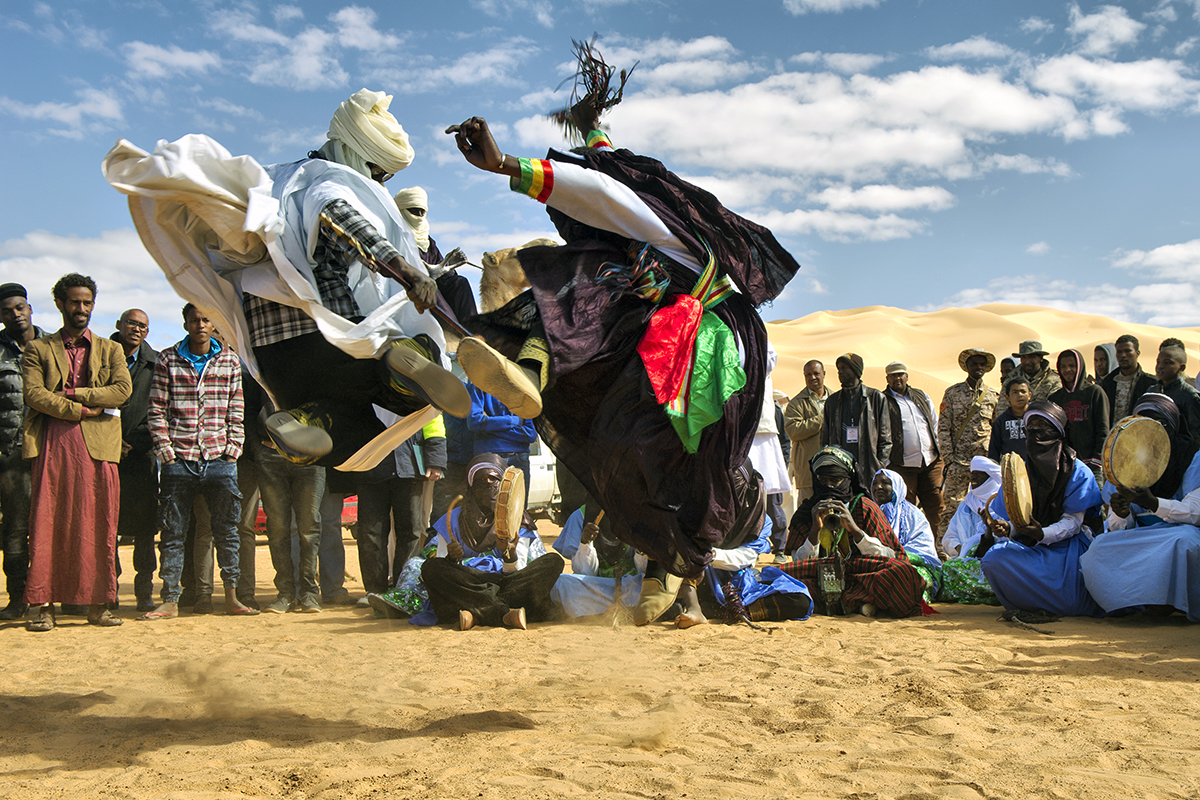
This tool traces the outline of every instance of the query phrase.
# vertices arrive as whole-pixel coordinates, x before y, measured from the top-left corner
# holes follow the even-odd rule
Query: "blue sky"
[[[146,307],[158,346],[181,337],[179,303],[138,242],[123,197],[101,179],[99,162],[119,136],[151,150],[157,140],[201,132],[264,163],[295,160],[321,143],[336,105],[363,86],[395,95],[391,109],[411,136],[417,160],[388,184],[390,191],[421,184],[430,192],[432,230],[444,252],[461,245],[471,257],[553,232],[540,205],[507,192],[506,181],[467,167],[441,129],[474,114],[487,117],[507,153],[536,156],[562,140],[543,115],[565,102],[571,38],[597,36],[610,63],[638,68],[608,123],[616,144],[660,158],[675,171],[714,191],[731,208],[771,227],[804,267],[765,318],[792,319],[819,310],[882,304],[921,310],[998,301],[1039,304],[1164,325],[1200,325],[1200,74],[1200,0],[1148,0],[1115,4],[958,0],[756,0],[742,4],[673,0],[286,3],[83,0],[0,6],[0,137],[7,160],[0,226],[0,279],[25,282],[40,325],[58,327],[48,287],[70,269],[94,275],[101,287],[93,327],[106,333],[123,307]]]

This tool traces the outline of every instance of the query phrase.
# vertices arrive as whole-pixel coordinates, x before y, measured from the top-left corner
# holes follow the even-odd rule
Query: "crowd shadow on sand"
[[[274,747],[328,744],[353,740],[368,744],[414,738],[445,738],[537,728],[535,720],[512,710],[486,710],[429,716],[412,728],[367,725],[355,720],[334,720],[286,709],[250,710],[234,719],[221,712],[195,715],[116,714],[109,716],[95,711],[100,707],[119,703],[119,698],[101,690],[89,694],[0,695],[0,717],[9,721],[0,736],[7,757],[32,756],[45,765],[34,769],[8,769],[3,772],[7,779],[25,779],[63,770],[84,771],[137,765],[143,755],[156,751],[197,750],[253,740]]]

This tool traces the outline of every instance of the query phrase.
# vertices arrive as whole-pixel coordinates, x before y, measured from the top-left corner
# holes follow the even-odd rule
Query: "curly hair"
[[[63,276],[57,281],[52,290],[53,296],[57,301],[64,302],[67,300],[68,289],[76,287],[82,287],[90,290],[94,299],[97,293],[97,288],[96,284],[92,278],[78,273],[70,273]]]

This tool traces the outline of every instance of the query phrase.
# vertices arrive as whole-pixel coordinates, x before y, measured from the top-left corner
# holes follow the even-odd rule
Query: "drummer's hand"
[[[1158,510],[1159,503],[1158,499],[1148,487],[1141,487],[1132,489],[1124,487],[1117,487],[1121,497],[1130,503],[1134,503],[1152,513]]]
[[[988,532],[997,538],[1007,538],[1010,534],[1010,527],[1007,521],[1000,519],[992,519],[987,525]]]
[[[1025,543],[1031,546],[1041,542],[1044,537],[1044,532],[1041,525],[1035,521],[1031,521],[1029,525],[1019,527],[1015,528],[1013,538],[1019,539]]]
[[[1127,518],[1130,512],[1130,500],[1123,495],[1119,489],[1112,495],[1109,501],[1110,508],[1112,512],[1122,519]]]
[[[591,544],[596,538],[599,532],[598,526],[593,522],[584,523],[581,533],[580,540],[581,544]]]
[[[455,540],[451,539],[447,545],[447,557],[456,561],[461,561],[465,555],[461,544]]]

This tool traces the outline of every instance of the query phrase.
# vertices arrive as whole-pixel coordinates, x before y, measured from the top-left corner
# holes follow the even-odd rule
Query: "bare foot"
[[[229,588],[225,590],[225,606],[227,615],[242,616],[250,616],[259,615],[259,611],[243,604],[237,597],[235,588]]]
[[[503,616],[502,621],[505,628],[527,630],[526,612],[523,607],[522,608],[512,609]]]
[[[174,602],[167,602],[159,605],[153,610],[142,615],[139,619],[144,620],[151,621],[178,617],[178,604]]]
[[[676,619],[675,622],[677,628],[684,629],[699,625],[708,624],[707,618],[701,613],[689,611],[679,615]]]

